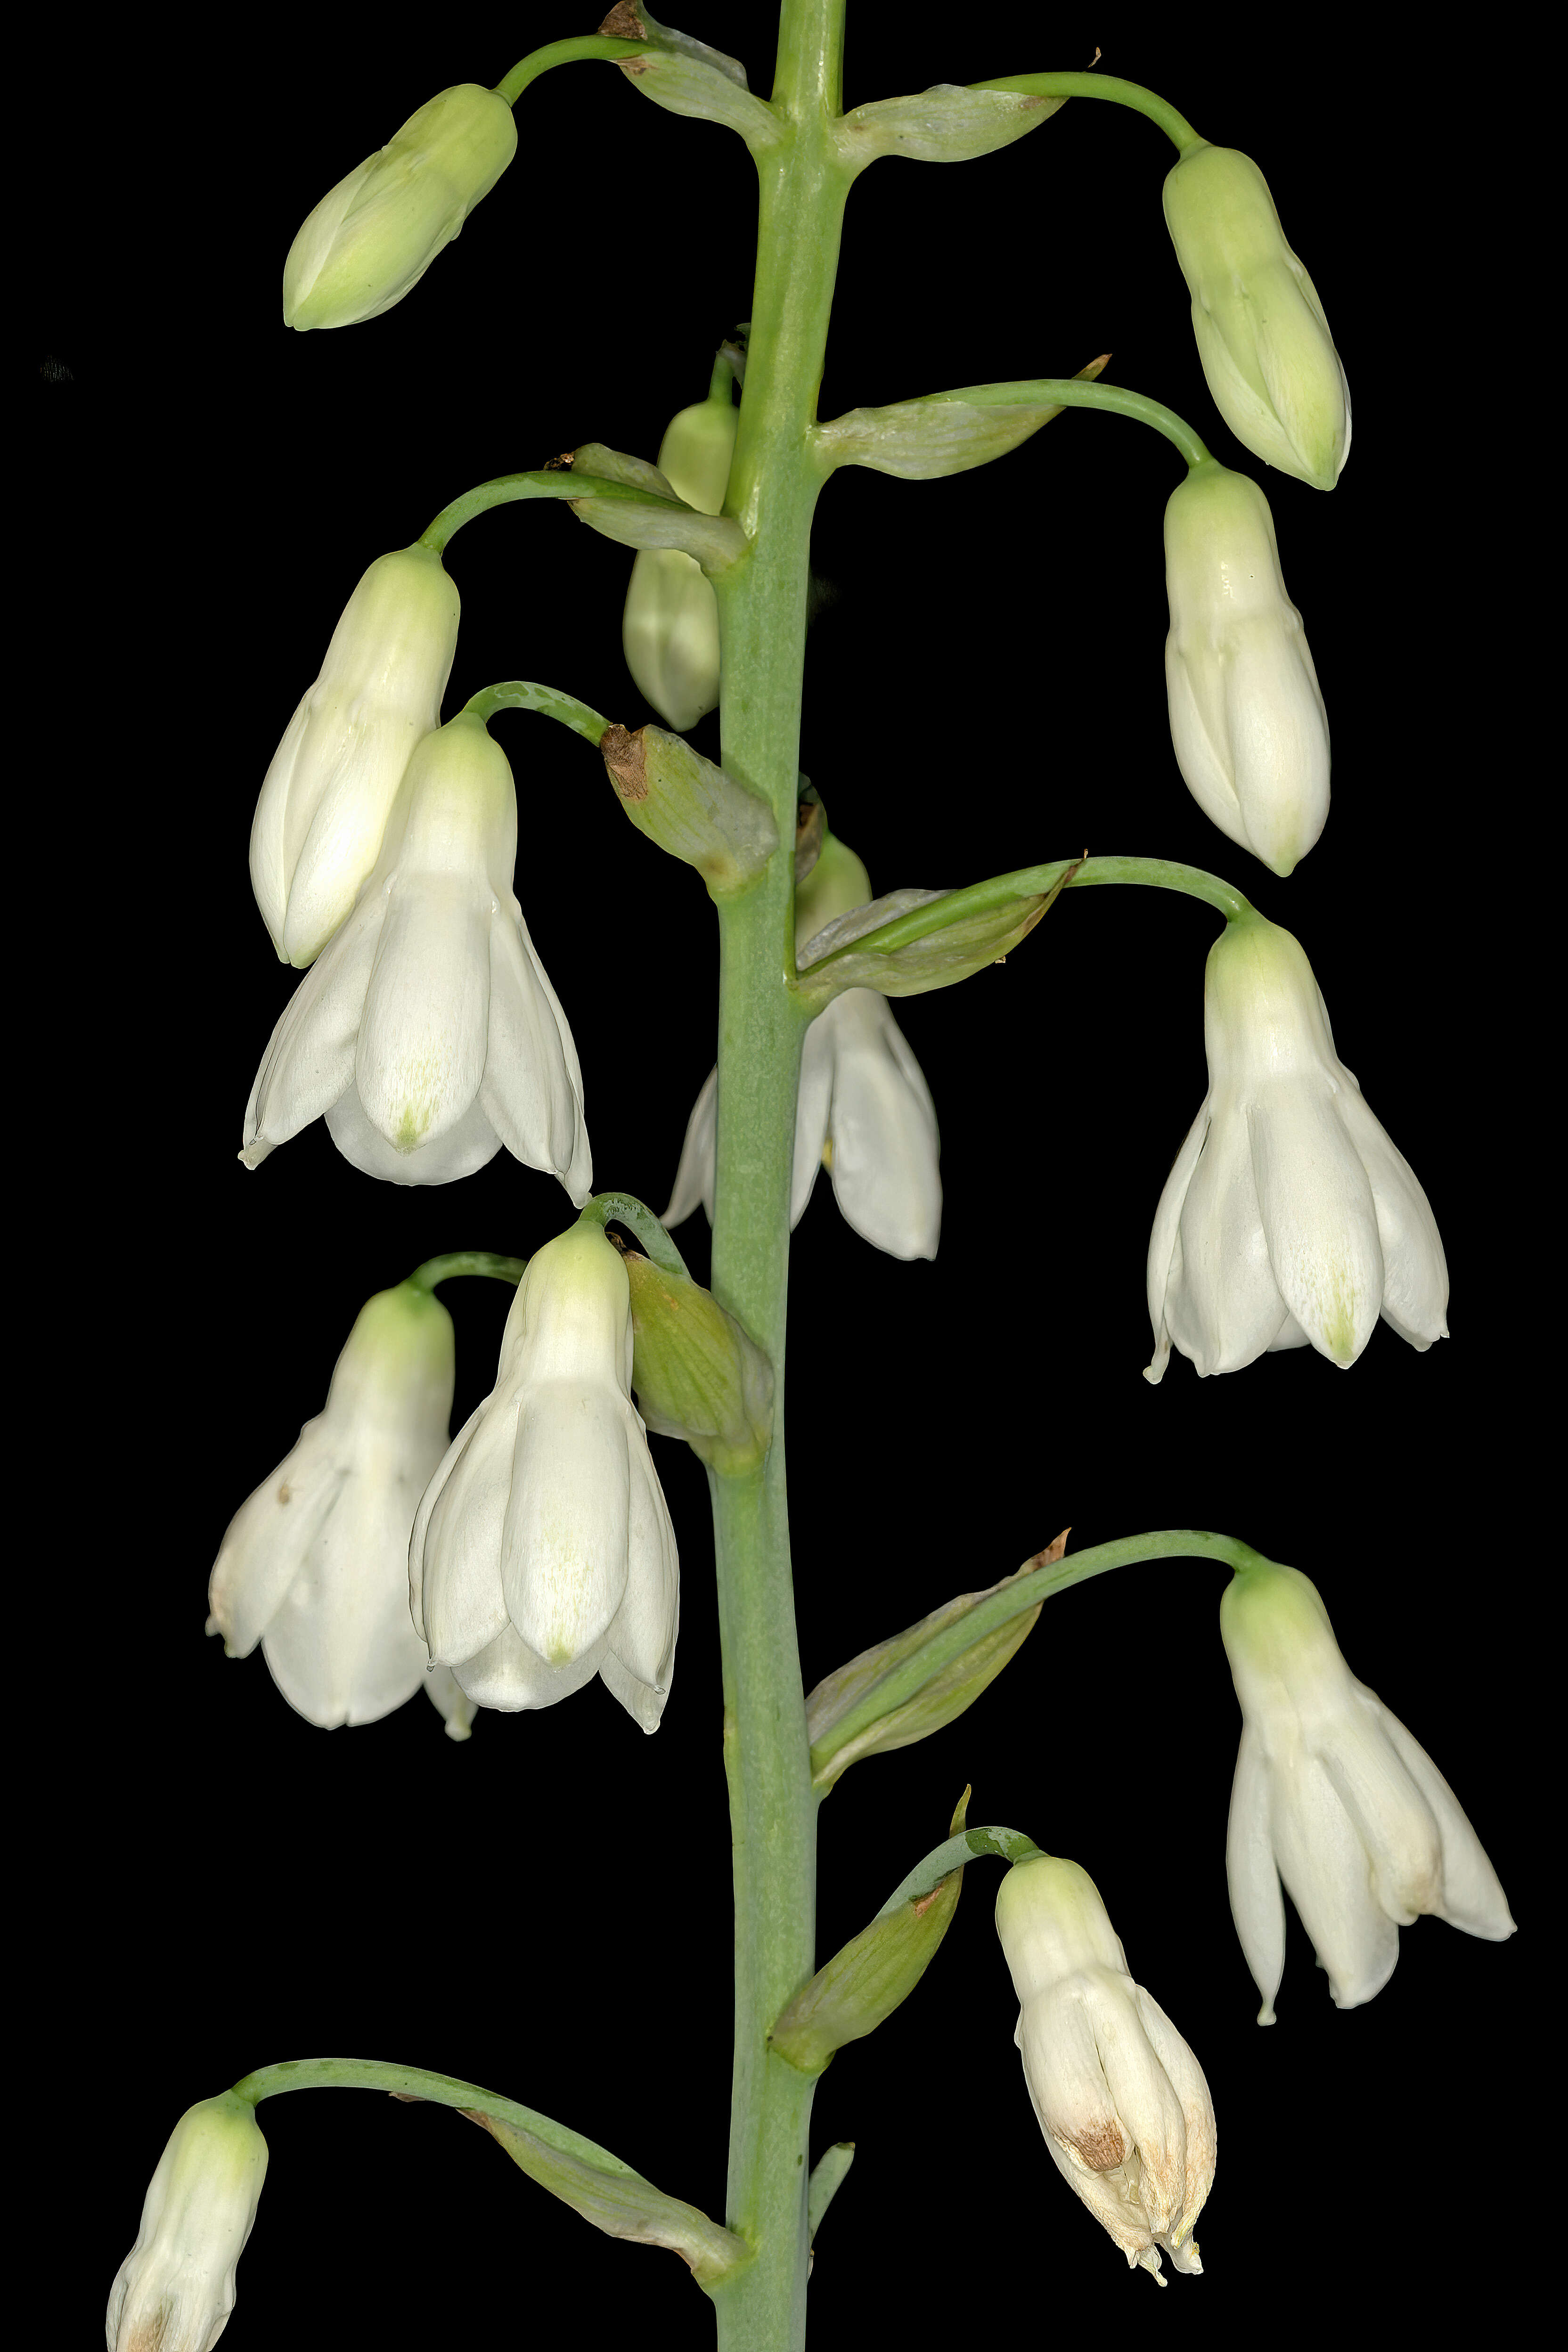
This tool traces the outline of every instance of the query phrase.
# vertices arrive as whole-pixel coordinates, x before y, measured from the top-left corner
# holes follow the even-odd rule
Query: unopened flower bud
[[[1322,489],[1331,489],[1350,451],[1351,413],[1347,383],[1313,282],[1285,238],[1267,183],[1256,163],[1237,150],[1205,144],[1182,157],[1163,184],[1166,220],[1190,293],[1198,352],[1212,398],[1235,436],[1258,458]]]
[[[493,89],[466,83],[445,90],[416,110],[388,143],[332,188],[308,216],[290,247],[282,280],[284,323],[302,331],[356,323],[386,311],[411,289],[443,247],[456,239],[470,209],[492,188],[516,152],[517,134],[510,105]]]
[[[646,1426],[654,1433],[685,1438],[703,1461],[722,1475],[740,1475],[763,1460],[771,1436],[773,1380],[768,1359],[707,1289],[639,1255],[628,1253],[624,1260],[630,1288],[634,1351],[632,1381]]]
[[[743,888],[759,876],[778,844],[777,829],[767,803],[693,750],[681,737],[649,724],[631,732],[618,724],[607,728],[599,746],[613,784],[630,821],[660,848],[698,868],[715,898]]]
[[[437,555],[417,545],[379,557],[363,573],[334,630],[320,676],[299,704],[264,779],[253,823],[249,856],[254,894],[280,960],[302,968],[310,963],[345,919],[379,852],[392,804],[417,743],[440,724],[440,706],[454,658],[459,615],[459,594]]]
[[[1161,2249],[1182,2273],[1202,2271],[1192,2231],[1214,2182],[1216,2137],[1213,2103],[1199,2062],[1164,2011],[1130,1975],[1124,1952],[1092,1880],[1072,1862],[1043,1855],[1013,1865],[995,1902],[997,1928],[1021,2006],[1016,2033],[1032,2103],[1057,2168],[1134,2265],[1148,2270],[1161,2282]]]
[[[684,732],[717,706],[720,698],[720,646],[717,601],[712,587],[695,559],[677,549],[643,549],[634,562],[624,614],[623,640],[627,665],[641,693],[670,728]],[[657,466],[678,497],[700,514],[718,515],[723,507],[739,419],[725,374],[721,392],[677,415],[661,442]]]
[[[148,2189],[136,2242],[115,2277],[106,2314],[107,2352],[211,2352],[235,2305],[237,2265],[254,2222],[268,2163],[268,2150],[252,2106],[231,2092],[187,2109],[172,2134]]]
[[[1286,593],[1270,509],[1262,491],[1249,478],[1210,461],[1194,467],[1167,503],[1164,530],[1171,626],[1165,656],[1170,725],[1178,765],[1194,798],[1220,830],[1284,877],[1316,842],[1327,819],[1330,795],[1330,746],[1326,712],[1300,614]]]

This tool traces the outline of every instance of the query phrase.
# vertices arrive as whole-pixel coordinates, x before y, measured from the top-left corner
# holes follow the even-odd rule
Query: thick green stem
[[[712,1291],[771,1358],[775,1376],[773,1440],[763,1466],[742,1478],[711,1478],[724,1693],[724,1742],[734,1857],[736,1993],[727,2221],[755,2251],[750,2266],[712,2288],[721,2352],[798,2352],[805,2338],[807,2137],[813,2083],[767,2049],[767,2033],[781,2007],[815,1970],[815,1816],[791,1577],[783,1417],[790,1198],[799,1063],[805,1023],[789,988],[794,976],[793,860],[781,851],[750,890],[721,904],[719,1086]],[[761,154],[758,263],[742,400],[726,511],[743,520],[751,544],[716,582],[723,658],[722,758],[726,772],[768,801],[784,843],[795,836],[810,527],[819,480],[809,453],[848,182],[829,148],[826,127],[837,110],[845,0],[784,0],[774,100],[786,124],[778,144]]]

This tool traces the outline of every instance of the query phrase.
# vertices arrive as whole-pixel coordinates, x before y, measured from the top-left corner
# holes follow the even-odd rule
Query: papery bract
[[[552,1706],[598,1675],[646,1732],[657,1728],[669,1689],[679,1617],[679,1559],[669,1517],[630,1391],[633,1339],[628,1278],[619,1253],[592,1223],[574,1227],[532,1255],[506,1321],[495,1388],[458,1435],[425,1493],[408,1552],[413,1611],[433,1658],[449,1664],[461,1688],[481,1706],[510,1711]]]
[[[1171,624],[1165,655],[1170,726],[1178,764],[1194,798],[1220,830],[1284,877],[1316,843],[1327,819],[1330,797],[1330,747],[1327,717],[1300,614],[1286,593],[1268,502],[1250,479],[1210,462],[1194,467],[1166,505],[1164,533]]]
[[[236,2268],[254,2222],[268,2163],[268,2147],[248,2103],[229,2094],[193,2105],[181,2118],[164,2148],[146,2194],[137,2240],[112,2283],[106,2315],[107,2352],[210,2352],[224,2332],[236,2301]]]
[[[301,331],[356,323],[384,313],[410,290],[443,247],[458,236],[469,211],[492,188],[516,152],[517,135],[511,107],[496,92],[473,84],[449,87],[416,110],[388,143],[332,188],[308,216],[291,245],[282,278],[284,323]]]
[[[231,1521],[211,1575],[209,1632],[222,1634],[229,1656],[247,1656],[259,1640],[275,1681],[298,1712],[323,1728],[373,1722],[405,1702],[426,1679],[427,1656],[409,1614],[406,1564],[409,1536],[420,1496],[446,1450],[456,1368],[451,1318],[433,1295],[406,1283],[374,1297],[361,1311],[336,1365],[323,1412],[302,1428],[298,1444]],[[456,1701],[441,1709],[452,1727]]]
[[[1182,157],[1164,182],[1164,214],[1192,300],[1192,315],[1201,363],[1215,406],[1242,444],[1263,461],[1322,489],[1331,489],[1349,454],[1352,422],[1348,385],[1313,282],[1286,240],[1266,182],[1257,164],[1238,151],[1204,143]]]
[[[378,858],[347,920],[299,987],[275,1028],[247,1107],[242,1159],[252,1168],[313,1118],[322,1115],[340,1151],[365,1172],[404,1184],[447,1183],[482,1167],[502,1144],[522,1163],[555,1173],[579,1204],[592,1183],[580,1068],[569,1025],[535,952],[511,886],[517,845],[517,802],[509,762],[479,718],[464,712],[420,743],[400,788]]]
[[[453,662],[459,618],[459,596],[438,555],[416,545],[378,558],[364,572],[333,632],[320,676],[299,704],[264,778],[250,835],[250,873],[257,901],[281,961],[308,967],[344,920],[380,850],[388,815],[416,747],[440,721],[440,706]]]
[[[1500,1883],[1451,1789],[1405,1726],[1349,1671],[1316,1586],[1294,1569],[1264,1562],[1237,1573],[1222,1598],[1219,1622],[1244,1719],[1229,1817],[1226,1859],[1232,1912],[1247,1963],[1262,1998],[1259,2023],[1271,2023],[1285,1958],[1285,1916],[1279,1883],[1290,1894],[1341,2009],[1364,2004],[1386,1984],[1399,1957],[1399,1928],[1429,1913],[1484,1939],[1500,1941],[1515,1932]]]
[[[1173,1343],[1205,1375],[1244,1368],[1266,1351],[1310,1344],[1342,1369],[1358,1360],[1380,1316],[1420,1351],[1447,1333],[1447,1269],[1433,1213],[1415,1176],[1363,1100],[1356,1079],[1336,1056],[1327,1011],[1300,944],[1287,931],[1255,917],[1230,923],[1210,952],[1205,973],[1205,1027],[1210,1089],[1170,1172],[1156,1213],[1147,1262],[1147,1296],[1156,1349],[1144,1377],[1162,1379]]]
[[[1199,2062],[1163,2011],[1130,1976],[1125,1955],[1091,1879],[1072,1863],[1044,1855],[1014,1864],[996,1897],[996,1924],[1021,2005],[1016,2033],[1029,2092],[1047,2147],[1062,2176],[1125,2253],[1127,2262],[1161,2278],[1161,2249],[1183,2273],[1202,2271],[1192,2231],[1211,2189],[1215,2169],[1216,2131],[1212,2100]]]

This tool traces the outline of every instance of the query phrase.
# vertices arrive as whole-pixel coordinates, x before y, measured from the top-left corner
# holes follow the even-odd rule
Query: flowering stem
[[[1064,887],[1073,888],[1116,884],[1136,885],[1168,889],[1207,901],[1230,920],[1258,920],[1257,911],[1240,891],[1219,877],[1178,862],[1133,856],[1099,856],[1085,858]]]
[[[1149,425],[1173,445],[1191,468],[1214,460],[1200,436],[1181,416],[1150,397],[1124,387],[1077,376],[1068,379],[1056,378],[1018,380],[973,386],[929,396],[932,404],[953,403],[977,408],[1050,405],[1102,409]]]
[[[458,530],[475,517],[505,503],[539,499],[579,500],[588,497],[598,497],[687,512],[680,501],[664,499],[634,486],[605,478],[575,473],[567,466],[510,474],[477,486],[445,507],[415,543],[440,554]]]
[[[876,1915],[877,1919],[893,1915],[902,1905],[931,1892],[955,1867],[962,1866],[970,1859],[990,1855],[1012,1863],[1034,1858],[1042,1851],[1026,1833],[1000,1825],[981,1825],[960,1832],[927,1855],[900,1883]]]
[[[970,84],[972,89],[1067,99],[1079,97],[1113,101],[1142,113],[1164,131],[1183,154],[1207,143],[1176,109],[1153,91],[1125,79],[1087,72],[1031,73]]]
[[[562,2148],[603,2157],[606,2152],[551,2119],[476,2084],[423,2070],[388,2063],[343,2058],[319,2058],[282,2062],[253,2071],[234,2086],[234,2095],[254,2106],[268,2097],[292,2091],[326,2088],[375,2089],[404,2099],[420,2099],[458,2108],[479,2107]]]
[[[580,1213],[579,1223],[593,1223],[603,1228],[614,1221],[626,1225],[640,1241],[651,1260],[665,1270],[689,1279],[689,1268],[659,1219],[637,1197],[617,1192],[591,1195]]]
[[[530,681],[510,680],[488,687],[471,697],[463,709],[486,723],[500,709],[512,708],[535,710],[556,719],[597,747],[609,723],[603,716],[574,698],[554,688]]]
[[[521,58],[497,87],[497,93],[514,107],[520,96],[540,75],[556,66],[584,59],[618,60],[626,57],[647,53],[646,42],[593,35],[568,38],[542,47]]]
[[[486,1276],[515,1286],[521,1281],[528,1261],[523,1258],[504,1256],[486,1252],[469,1251],[445,1254],[424,1263],[407,1278],[410,1286],[431,1293],[441,1281],[465,1276]]]
[[[754,2251],[750,2265],[711,2286],[721,2352],[796,2352],[805,2344],[809,2118],[815,2082],[769,2049],[770,2026],[815,1969],[816,1816],[792,1588],[784,1441],[784,1337],[795,1102],[805,1018],[789,991],[795,974],[793,857],[781,850],[750,889],[721,901],[716,1170],[711,1289],[773,1364],[773,1439],[762,1465],[742,1476],[711,1477],[735,1899],[735,2017],[726,2221]],[[827,136],[838,114],[845,0],[783,0],[773,100],[781,137],[755,158],[760,184],[757,273],[727,511],[745,524],[747,547],[715,580],[723,650],[722,766],[771,806],[784,844],[795,840],[810,528],[821,478],[809,451],[849,180]]]
[[[878,1680],[874,1695],[834,1722],[834,1747],[844,1748],[874,1721],[887,1716],[913,1696],[953,1659],[1014,1618],[1074,1585],[1134,1562],[1173,1558],[1212,1559],[1237,1570],[1271,1565],[1251,1547],[1223,1534],[1178,1528],[1118,1538],[1058,1560],[1006,1584],[1005,1589],[966,1613]]]

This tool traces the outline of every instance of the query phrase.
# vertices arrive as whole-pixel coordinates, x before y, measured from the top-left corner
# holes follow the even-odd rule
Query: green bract
[[[600,748],[613,784],[629,820],[657,845],[700,870],[714,898],[747,886],[761,872],[778,844],[777,829],[768,805],[689,747],[683,739],[649,724],[634,731],[612,724],[601,738]]]
[[[312,211],[295,237],[285,265],[282,299],[285,323],[302,331],[360,322],[385,311],[410,291],[442,247],[457,237],[470,209],[491,189],[516,152],[517,134],[510,107],[492,90],[468,83],[447,89],[420,108],[384,148],[340,182]]]
[[[702,1460],[721,1475],[737,1475],[755,1468],[766,1452],[772,1431],[773,1379],[771,1365],[733,1318],[699,1285],[630,1252],[624,1260],[630,1287],[634,1351],[632,1380],[644,1422],[656,1433],[684,1437]]]

